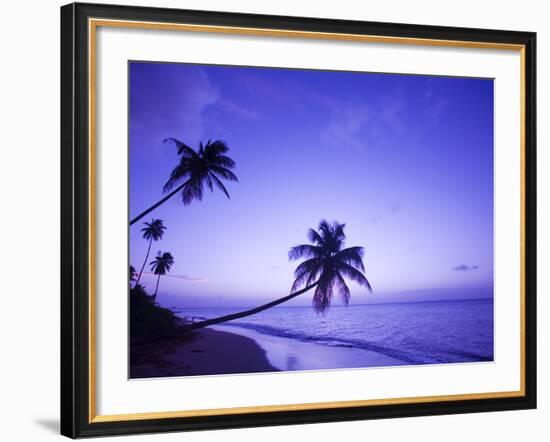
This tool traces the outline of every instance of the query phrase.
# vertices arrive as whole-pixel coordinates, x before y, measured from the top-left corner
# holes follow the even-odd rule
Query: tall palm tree
[[[161,253],[160,250],[154,260],[150,263],[151,269],[155,275],[158,275],[155,291],[153,297],[153,303],[156,299],[160,278],[162,276],[169,272],[174,262],[172,255],[168,252]]]
[[[163,221],[159,219],[153,219],[150,223],[147,222],[143,223],[145,227],[141,230],[143,233],[143,238],[149,241],[148,247],[145,259],[141,268],[135,284],[136,287],[139,284],[143,271],[147,262],[151,247],[153,241],[161,240],[166,229],[167,228],[163,225]]]
[[[289,260],[306,259],[295,269],[295,280],[289,295],[258,307],[237,313],[231,314],[186,325],[181,327],[182,332],[237,319],[255,314],[290,300],[316,287],[313,297],[313,306],[317,312],[324,312],[330,305],[335,293],[338,292],[347,306],[350,296],[350,291],[343,277],[347,277],[365,287],[372,293],[371,285],[364,275],[364,266],[362,260],[364,252],[362,247],[354,247],[344,248],[345,235],[344,230],[345,225],[335,222],[331,224],[324,220],[319,223],[318,231],[309,228],[308,239],[313,243],[300,245],[290,248],[289,255]],[[306,286],[299,290],[301,286]]]
[[[215,186],[229,198],[229,194],[221,179],[238,182],[237,176],[231,171],[235,166],[235,162],[225,154],[229,151],[229,147],[222,140],[208,141],[205,146],[201,141],[198,151],[196,151],[184,143],[174,138],[168,138],[163,141],[175,143],[180,159],[163,188],[163,192],[168,194],[159,201],[130,221],[130,225],[132,225],[176,194],[180,192],[184,206],[188,205],[195,199],[202,200],[203,194],[203,188],[206,183],[211,192]]]

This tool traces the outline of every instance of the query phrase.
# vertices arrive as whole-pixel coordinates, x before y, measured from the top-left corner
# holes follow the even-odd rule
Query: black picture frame
[[[259,426],[463,413],[536,408],[536,33],[524,32],[321,19],[157,8],[74,3],[61,7],[61,434],[72,438],[92,436]],[[295,410],[209,416],[160,418],[96,422],[90,419],[89,335],[90,331],[89,281],[90,275],[89,210],[90,192],[88,176],[90,161],[88,149],[89,132],[88,19],[93,18],[169,23],[180,23],[262,29],[274,29],[310,32],[383,36],[406,38],[520,45],[524,46],[524,79],[525,83],[524,120],[524,175],[525,179],[524,216],[524,334],[524,396],[505,397],[329,408],[310,410]]]

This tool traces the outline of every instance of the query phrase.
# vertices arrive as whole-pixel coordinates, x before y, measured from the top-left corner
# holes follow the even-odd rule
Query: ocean
[[[333,306],[324,314],[316,314],[312,307],[279,306],[245,318],[225,323],[219,329],[245,335],[254,339],[265,349],[271,362],[281,370],[319,368],[361,367],[364,361],[374,360],[363,355],[375,353],[387,357],[375,361],[374,365],[409,365],[493,361],[493,299],[488,299],[466,300],[339,306]],[[178,313],[182,317],[211,318],[242,310],[233,308],[181,308]],[[289,365],[288,347],[293,347],[299,361]],[[310,363],[303,357],[304,349],[318,350]],[[281,357],[274,349],[281,348],[281,342],[285,343],[285,358]]]

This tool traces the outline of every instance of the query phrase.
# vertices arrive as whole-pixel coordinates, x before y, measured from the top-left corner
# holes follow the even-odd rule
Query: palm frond
[[[171,142],[176,145],[178,155],[182,155],[182,156],[191,158],[196,157],[194,158],[198,157],[197,152],[196,152],[190,147],[176,138],[171,137],[163,140],[164,144],[165,143]]]
[[[239,181],[237,177],[233,172],[228,169],[227,168],[215,165],[210,165],[210,170],[215,174],[229,181],[233,181],[237,182]]]
[[[331,303],[333,296],[333,291],[335,280],[330,272],[323,272],[318,284],[314,293],[313,300],[313,305],[316,312],[320,313],[324,313]]]
[[[229,152],[229,148],[225,142],[221,140],[217,140],[213,142],[209,140],[205,149],[207,151],[209,151],[219,155]]]
[[[337,291],[338,291],[345,305],[348,305],[351,293],[344,279],[340,273],[336,271],[335,275],[335,279]]]
[[[350,247],[340,251],[334,256],[335,260],[343,262],[348,264],[356,268],[362,272],[366,271],[365,270],[364,265],[362,259],[364,255],[364,251],[363,247]]]
[[[205,175],[205,181],[211,192],[213,192],[213,184],[211,176],[212,175],[208,173],[206,174]]]
[[[344,232],[345,224],[341,224],[336,221],[333,224],[333,236],[336,240],[341,241],[345,240],[346,236]]]
[[[181,194],[183,204],[186,205],[190,204],[194,199],[201,201],[203,196],[203,190],[202,183],[200,179],[194,178],[196,179],[190,179],[187,184],[183,188]]]
[[[230,196],[227,190],[224,185],[218,177],[211,173],[210,172],[210,176],[218,188],[226,195],[229,200],[230,198]]]
[[[321,270],[323,265],[323,261],[318,258],[313,258],[303,262],[296,268],[295,273],[295,280],[291,289],[292,293],[293,292],[303,285],[310,285],[316,279],[319,274]]]
[[[372,292],[372,288],[369,282],[365,276],[360,271],[348,264],[343,262],[338,262],[336,265],[339,272],[345,276],[363,286],[367,286],[368,290]]]
[[[213,164],[229,169],[231,169],[235,167],[236,162],[227,156],[223,155],[218,155],[220,156],[217,156],[211,160],[210,160]]]
[[[320,246],[316,246],[308,244],[304,244],[292,247],[288,253],[289,260],[296,260],[302,258],[319,257],[323,255],[324,249]]]
[[[324,240],[326,239],[330,239],[332,236],[332,228],[328,222],[324,219],[320,221],[318,228],[320,235]]]
[[[181,161],[172,171],[170,175],[168,180],[163,187],[163,193],[167,193],[173,189],[177,185],[182,181],[190,176],[192,171],[190,168],[183,165],[182,166]]]
[[[313,243],[318,245],[322,245],[324,241],[320,234],[315,230],[311,228],[308,231],[308,239]]]

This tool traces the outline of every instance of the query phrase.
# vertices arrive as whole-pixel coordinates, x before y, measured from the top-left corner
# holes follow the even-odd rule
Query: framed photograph
[[[61,351],[61,433],[72,437],[289,424],[536,408],[536,270],[535,33],[105,5],[71,4],[61,8]]]

